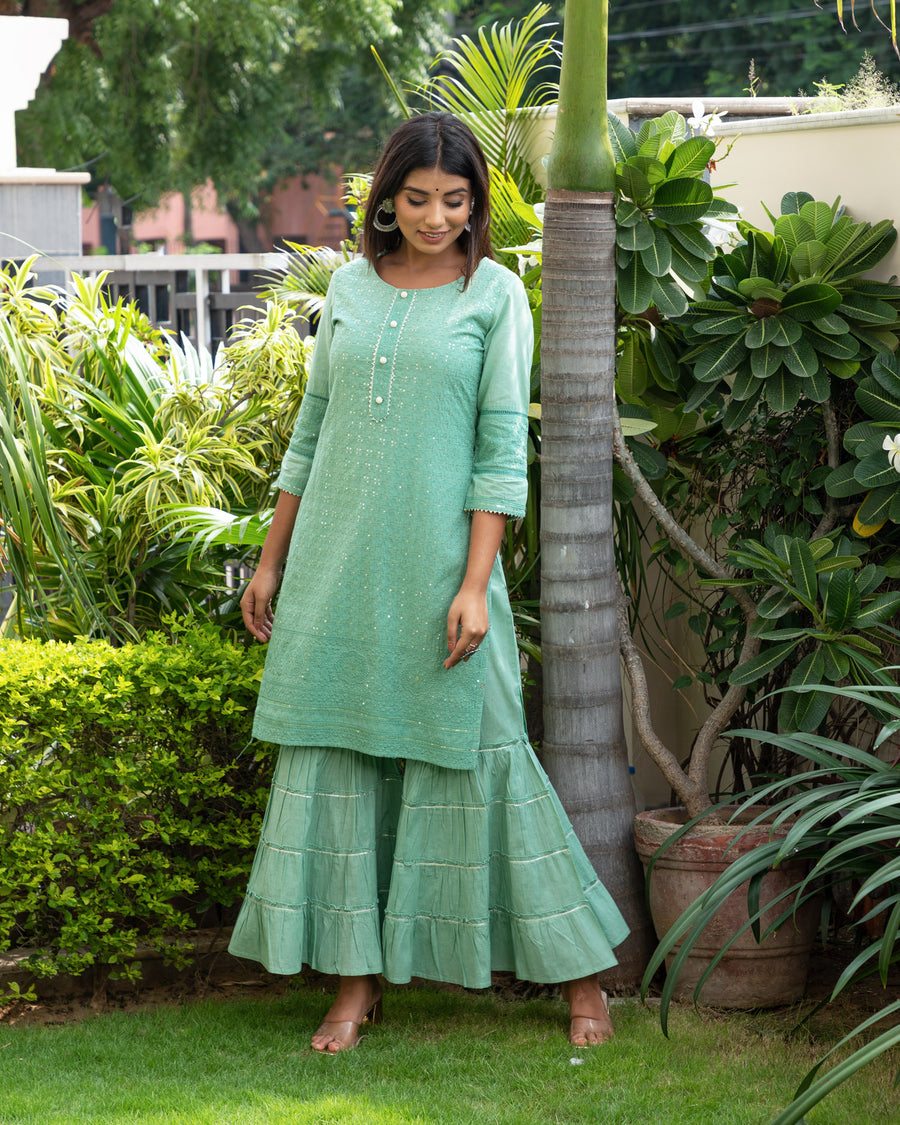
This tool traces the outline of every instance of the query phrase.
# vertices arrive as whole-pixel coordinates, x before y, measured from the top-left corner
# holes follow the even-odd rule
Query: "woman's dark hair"
[[[465,286],[483,257],[491,258],[489,176],[486,160],[475,135],[465,123],[450,113],[430,112],[405,120],[389,137],[374,171],[362,231],[362,252],[372,264],[380,257],[397,249],[402,241],[401,231],[381,232],[374,227],[373,220],[382,200],[393,198],[401,189],[409,173],[416,169],[438,167],[444,174],[460,176],[469,180],[472,186],[473,208],[469,220],[471,230],[461,233],[459,244],[466,254]]]

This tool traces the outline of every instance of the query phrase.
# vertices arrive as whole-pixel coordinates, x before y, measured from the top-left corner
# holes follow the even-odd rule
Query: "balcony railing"
[[[249,314],[244,309],[263,309],[258,290],[264,274],[283,266],[284,253],[274,252],[249,254],[115,255],[43,258],[34,263],[39,276],[64,273],[70,288],[69,275],[76,273],[91,278],[108,271],[104,284],[114,301],[121,298],[135,302],[154,324],[179,336],[183,333],[196,346],[204,346],[214,351],[236,319]]]

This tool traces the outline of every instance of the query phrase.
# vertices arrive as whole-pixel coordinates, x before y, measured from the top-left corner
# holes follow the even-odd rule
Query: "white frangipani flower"
[[[686,120],[694,135],[704,135],[710,137],[715,136],[715,130],[720,124],[723,117],[727,115],[727,111],[717,111],[709,114],[705,114],[705,107],[703,101],[695,100],[692,104],[692,116]]]
[[[882,447],[888,454],[888,459],[894,470],[900,473],[900,433],[896,433],[893,437],[887,436],[884,438]]]

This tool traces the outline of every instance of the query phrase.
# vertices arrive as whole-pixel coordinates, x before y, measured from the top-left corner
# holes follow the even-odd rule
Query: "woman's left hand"
[[[489,625],[487,598],[485,593],[467,591],[464,587],[456,596],[449,610],[447,621],[447,647],[450,655],[444,662],[444,666],[447,670],[462,661],[467,661],[477,650],[487,633]]]

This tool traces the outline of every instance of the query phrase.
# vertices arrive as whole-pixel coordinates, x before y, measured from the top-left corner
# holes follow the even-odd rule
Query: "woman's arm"
[[[245,627],[260,642],[267,643],[271,635],[273,616],[271,602],[280,582],[282,566],[287,555],[300,502],[300,497],[281,490],[277,500],[272,522],[267,533],[256,572],[243,593],[240,603]]]
[[[463,582],[449,610],[447,622],[447,645],[450,655],[443,664],[448,670],[462,660],[467,660],[466,649],[480,644],[489,628],[487,597],[488,584],[492,569],[501,544],[507,520],[507,515],[478,510],[472,513],[472,517],[467,569]]]

